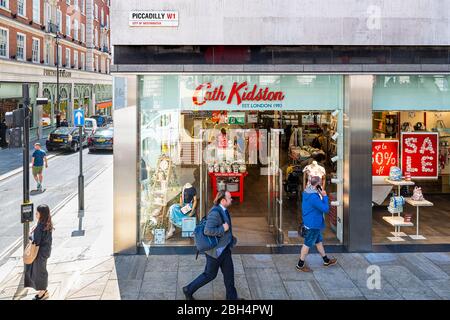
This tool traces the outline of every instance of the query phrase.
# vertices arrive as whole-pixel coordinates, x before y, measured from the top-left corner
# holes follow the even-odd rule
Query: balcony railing
[[[101,51],[105,53],[109,53],[109,48],[107,46],[103,46],[101,49]]]

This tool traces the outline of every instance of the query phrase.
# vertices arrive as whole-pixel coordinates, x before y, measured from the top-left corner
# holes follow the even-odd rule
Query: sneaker
[[[326,266],[331,266],[336,264],[337,263],[337,259],[335,258],[331,258],[330,257],[329,262],[324,262],[323,265]]]
[[[187,287],[183,287],[182,290],[185,296],[186,300],[195,300],[195,298],[191,295],[193,294],[189,294],[188,291]]]
[[[306,265],[306,263],[302,266],[304,267],[300,267],[297,263],[296,268],[299,271],[305,272],[309,272],[313,271]]]
[[[39,183],[37,183],[37,190],[40,190],[41,188],[41,184]]]

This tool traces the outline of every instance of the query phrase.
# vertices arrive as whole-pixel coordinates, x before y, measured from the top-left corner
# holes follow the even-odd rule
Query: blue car
[[[113,137],[114,133],[112,126],[107,128],[101,128],[96,130],[95,134],[90,137],[89,138],[88,145],[90,153],[91,152],[98,150],[113,150],[113,145],[114,141]]]

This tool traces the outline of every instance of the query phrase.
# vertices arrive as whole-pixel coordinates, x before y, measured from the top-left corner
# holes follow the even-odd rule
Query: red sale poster
[[[385,177],[389,176],[390,167],[394,166],[398,166],[399,160],[399,140],[372,140],[372,176],[376,176]]]
[[[401,152],[402,160],[402,171],[404,176],[406,170],[410,172],[412,178],[438,178],[438,168],[439,148],[438,133],[430,132],[406,132],[401,135],[402,154]]]

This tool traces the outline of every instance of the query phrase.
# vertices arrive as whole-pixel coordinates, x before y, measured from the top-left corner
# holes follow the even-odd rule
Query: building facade
[[[214,1],[198,0],[192,1],[173,0],[164,2],[148,1],[113,2],[111,10],[112,30],[115,122],[114,187],[114,250],[118,253],[134,253],[140,249],[167,252],[193,249],[192,228],[199,219],[206,215],[217,190],[230,190],[235,200],[232,210],[233,229],[239,240],[238,251],[295,252],[302,241],[297,232],[301,217],[302,190],[308,185],[308,175],[320,175],[330,196],[330,212],[326,217],[325,242],[349,251],[371,251],[380,248],[447,248],[450,243],[448,197],[450,190],[449,140],[450,134],[450,4],[446,1],[320,1]]]
[[[109,1],[89,0],[6,0],[0,2],[0,117],[21,105],[22,83],[31,83],[32,120],[31,138],[42,137],[56,125],[56,116],[59,111],[62,119],[66,119],[71,123],[73,110],[79,108],[85,108],[86,114],[91,115],[100,112],[111,113],[112,90],[112,79],[109,73],[109,66],[111,61],[110,34]],[[44,106],[35,106],[32,101],[39,96],[49,97],[49,104]],[[57,107],[57,66],[59,70],[59,91],[60,103]],[[98,106],[106,108],[102,111]]]

